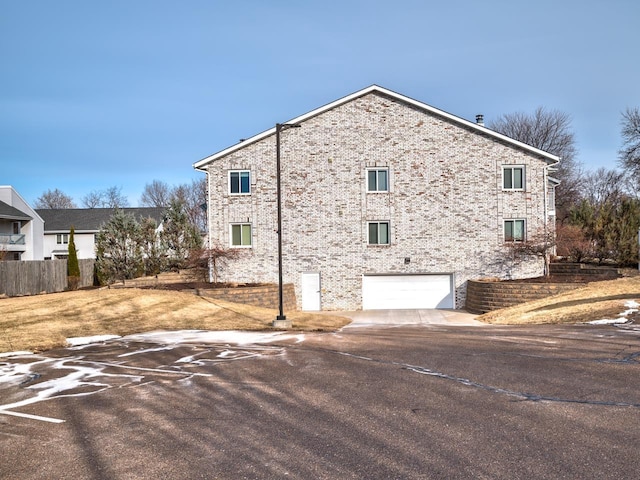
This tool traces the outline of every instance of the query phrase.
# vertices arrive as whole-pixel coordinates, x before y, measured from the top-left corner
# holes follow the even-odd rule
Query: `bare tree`
[[[139,204],[141,207],[166,207],[169,205],[171,198],[171,187],[165,182],[157,180],[153,180],[150,184],[146,184],[143,191]]]
[[[602,167],[594,171],[585,173],[582,197],[594,206],[599,206],[608,202],[613,203],[617,203],[624,197],[629,196],[632,192],[633,187],[628,175],[623,172],[616,170],[610,170]]]
[[[66,209],[77,208],[71,197],[63,193],[63,192],[56,188],[55,190],[48,190],[41,195],[35,202],[35,208],[40,209]]]
[[[555,110],[547,110],[543,107],[538,107],[533,114],[518,112],[504,115],[488,123],[490,128],[514,139],[560,157],[561,161],[557,167],[557,172],[553,175],[562,181],[556,189],[556,208],[558,220],[562,221],[568,218],[571,207],[579,202],[581,196],[582,178],[582,168],[576,159],[577,153],[574,135],[571,124],[571,118],[568,114]]]
[[[97,208],[101,207],[102,201],[102,192],[95,190],[90,192],[82,198],[82,203],[85,208]]]
[[[637,107],[633,108],[628,108],[622,115],[622,131],[623,147],[619,152],[619,162],[622,168],[629,170],[637,181],[636,187],[640,192],[640,161],[640,108]]]
[[[579,262],[594,257],[594,242],[588,239],[582,227],[577,225],[568,223],[556,226],[557,256],[565,258],[572,262]]]
[[[517,241],[505,242],[505,246],[508,252],[507,257],[514,266],[532,257],[541,257],[544,263],[544,273],[547,278],[550,274],[550,270],[549,266],[551,261],[551,257],[556,248],[556,239],[555,232],[544,229],[540,229],[529,236],[523,241]]]
[[[121,187],[113,186],[103,190],[93,190],[82,198],[82,201],[85,208],[120,208],[127,207],[129,203],[126,197],[121,192]]]
[[[191,181],[191,184],[185,184],[179,185],[172,190],[172,200],[177,200],[182,204],[191,224],[195,226],[200,233],[206,231],[206,222],[207,188],[206,177]]]
[[[128,199],[123,195],[121,191],[121,187],[112,186],[106,189],[104,197],[105,197],[104,207],[109,208],[120,208],[127,207],[129,204]]]
[[[219,276],[220,269],[226,267],[229,261],[238,258],[241,249],[227,248],[215,246],[209,249],[204,248],[196,249],[192,249],[189,254],[188,265],[197,280],[217,284]]]

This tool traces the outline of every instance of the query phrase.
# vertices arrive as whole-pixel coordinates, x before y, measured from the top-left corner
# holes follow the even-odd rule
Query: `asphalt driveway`
[[[44,355],[0,358],[0,479],[174,479],[191,478],[224,479],[425,479],[450,478],[521,479],[593,478],[606,479],[637,478],[637,448],[640,443],[640,332],[632,327],[596,326],[474,327],[443,325],[347,328],[335,334],[199,334],[134,336],[98,344],[52,351]]]

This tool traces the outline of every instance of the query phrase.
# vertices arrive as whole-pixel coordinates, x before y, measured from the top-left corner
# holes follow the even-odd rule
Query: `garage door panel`
[[[436,274],[432,275],[363,275],[363,309],[367,310],[378,309],[410,309],[433,308],[454,308],[452,275],[446,274]]]

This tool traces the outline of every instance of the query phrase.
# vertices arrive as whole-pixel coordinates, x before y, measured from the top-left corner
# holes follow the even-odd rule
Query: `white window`
[[[389,192],[388,172],[388,168],[381,168],[379,169],[367,169],[367,192]]]
[[[503,166],[503,190],[524,190],[525,182],[525,166]]]
[[[56,243],[60,245],[65,244],[65,245],[69,243],[69,235],[67,234],[57,234],[56,241]]]
[[[231,247],[251,247],[252,243],[252,228],[251,224],[247,223],[243,223],[241,224],[232,224],[230,228],[231,234]]]
[[[390,243],[389,238],[389,222],[368,222],[368,244],[373,245],[387,245]]]
[[[551,215],[555,215],[555,185],[549,185],[547,194],[548,214]]]
[[[249,170],[240,170],[236,171],[229,171],[229,193],[235,195],[247,195],[251,193],[250,188],[250,174]]]
[[[504,240],[507,242],[521,242],[525,240],[525,220],[521,219],[516,219],[512,220],[504,220]]]

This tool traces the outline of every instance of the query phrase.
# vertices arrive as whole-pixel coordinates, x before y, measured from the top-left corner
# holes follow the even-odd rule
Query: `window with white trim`
[[[389,173],[388,168],[378,168],[376,169],[367,169],[367,192],[389,192],[389,180],[388,182]]]
[[[525,241],[525,220],[521,219],[515,219],[511,220],[504,220],[504,238],[505,242],[521,242]]]
[[[238,224],[231,224],[230,229],[231,247],[252,247],[252,227],[250,223],[240,223]]]
[[[251,193],[250,184],[250,170],[239,170],[235,171],[229,171],[229,193],[233,195],[247,195]]]
[[[389,222],[368,222],[368,245],[387,245],[390,243],[389,226]]]
[[[56,243],[59,245],[68,244],[69,242],[69,234],[57,234],[56,239]]]
[[[524,190],[525,184],[525,166],[503,166],[503,190]]]

